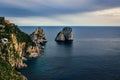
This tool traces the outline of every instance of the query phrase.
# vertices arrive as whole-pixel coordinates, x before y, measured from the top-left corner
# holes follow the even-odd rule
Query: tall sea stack
[[[60,42],[61,42],[73,41],[73,39],[72,28],[70,27],[64,27],[66,28],[62,28],[64,29],[58,33],[55,39],[55,41]]]

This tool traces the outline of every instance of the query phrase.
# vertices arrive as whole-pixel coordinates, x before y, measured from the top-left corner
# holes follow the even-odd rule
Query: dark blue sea
[[[56,43],[54,40],[57,34],[63,27],[52,27],[48,26],[44,27],[43,25],[42,29],[43,28],[46,34],[46,37],[48,41],[45,47],[44,52],[41,58],[33,59],[28,59],[28,61],[26,62],[28,65],[28,67],[24,69],[23,69],[19,71],[29,79],[27,80],[120,80],[120,27],[76,27],[72,27],[73,31],[74,39],[73,43],[69,44],[65,43]],[[21,30],[29,34],[31,34],[37,27],[28,26],[24,27],[20,26],[22,27],[19,27]]]

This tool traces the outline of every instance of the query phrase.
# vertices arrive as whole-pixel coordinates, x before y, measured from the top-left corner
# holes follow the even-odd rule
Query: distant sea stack
[[[55,41],[60,42],[66,42],[73,41],[73,39],[72,28],[70,27],[64,27],[66,28],[62,28],[64,29],[58,33],[55,39]]]

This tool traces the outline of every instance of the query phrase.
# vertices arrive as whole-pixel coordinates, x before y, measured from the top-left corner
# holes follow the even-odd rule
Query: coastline
[[[1,71],[0,74],[1,77],[0,78],[1,80],[5,77],[6,79],[7,80],[9,79],[6,78],[12,79],[12,78],[18,80],[16,79],[25,80],[28,79],[20,73],[15,71],[15,68],[16,69],[21,69],[27,67],[27,64],[24,63],[24,60],[27,60],[27,58],[36,58],[40,57],[43,49],[42,48],[43,45],[39,44],[41,43],[45,43],[47,42],[45,34],[43,30],[44,29],[39,28],[35,29],[37,30],[32,33],[34,34],[29,35],[21,31],[18,27],[18,26],[13,23],[11,23],[8,19],[7,21],[4,17],[0,17],[0,34],[1,32],[0,37],[0,60],[2,60],[1,64],[0,65],[4,65],[2,64],[6,63],[6,68],[8,67],[12,68],[9,70],[12,72],[8,72],[7,69],[5,72],[10,74],[12,76],[7,75],[9,77],[7,77],[3,76],[3,74]],[[1,70],[3,67],[4,66],[0,66]],[[14,71],[12,71],[10,70],[14,70]],[[14,76],[15,74],[17,76]],[[14,75],[13,74],[14,72]],[[5,75],[7,74],[4,74]]]

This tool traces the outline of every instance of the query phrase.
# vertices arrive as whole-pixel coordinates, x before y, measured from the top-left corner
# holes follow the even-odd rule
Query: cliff
[[[26,80],[26,77],[25,77],[20,73],[15,70],[16,68],[19,69],[26,67],[28,66],[22,61],[27,60],[28,56],[30,59],[31,57],[34,58],[39,57],[41,55],[43,47],[47,41],[45,35],[45,34],[42,28],[37,28],[36,31],[35,31],[30,35],[27,34],[21,31],[14,23],[10,23],[10,21],[9,20],[5,20],[5,18],[4,17],[0,17],[0,80]]]
[[[16,72],[15,68],[21,68],[26,67],[28,66],[24,63],[23,62],[24,59],[26,59],[26,57],[32,54],[32,51],[29,51],[29,47],[34,47],[33,51],[34,50],[36,50],[38,46],[34,43],[29,35],[23,32],[14,24],[9,22],[9,25],[8,22],[5,21],[4,17],[0,17],[0,26],[1,24],[0,29],[0,80],[26,80],[26,78],[22,75],[20,73]]]
[[[64,29],[58,33],[55,39],[55,41],[61,42],[72,41],[73,41],[73,39],[72,28],[68,27],[64,27],[66,28],[62,28]]]
[[[2,57],[4,57],[3,54],[2,56],[0,52],[0,80],[27,80],[25,76],[24,76],[20,73],[16,71],[13,67],[11,67],[10,63],[3,59]]]
[[[30,36],[19,30],[19,29],[14,23],[14,25],[6,23],[5,19],[3,18],[5,17],[0,17],[0,25],[3,27],[0,27],[0,80],[26,80],[26,78],[21,74],[16,71],[15,68],[21,68],[26,67],[28,66],[24,63],[23,62],[23,58],[26,52],[26,48],[30,45],[34,44],[33,43]]]

